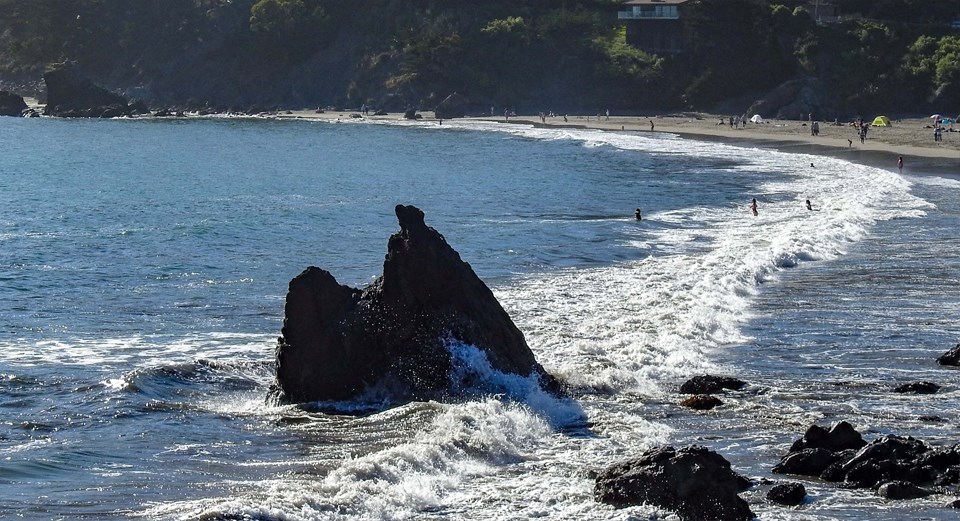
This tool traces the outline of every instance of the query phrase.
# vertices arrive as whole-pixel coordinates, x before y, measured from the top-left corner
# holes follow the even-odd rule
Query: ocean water
[[[598,469],[661,444],[703,443],[752,479],[785,479],[769,470],[809,425],[848,420],[869,439],[888,433],[911,435],[942,446],[957,443],[959,372],[936,365],[935,358],[958,342],[960,299],[960,175],[908,167],[903,174],[833,158],[643,133],[621,133],[470,122],[372,124],[236,119],[82,121],[0,118],[0,436],[0,519],[399,519],[672,519],[671,514],[645,506],[618,510],[592,501],[593,475]],[[483,377],[455,403],[414,403],[377,412],[376,403],[342,403],[338,415],[267,401],[287,282],[309,265],[321,266],[349,285],[363,286],[379,275],[388,236],[398,230],[393,206],[414,203],[497,294],[545,368],[572,385],[571,399],[554,399],[523,378],[495,373],[472,346],[451,345],[461,370]],[[791,510],[766,503],[762,486],[743,495],[761,520],[960,519],[946,494],[897,503],[809,479],[807,504]],[[736,376],[750,383],[745,391],[722,397],[725,405],[708,413],[683,409],[677,389],[686,378],[706,372]],[[917,379],[939,383],[943,390],[931,396],[898,396],[891,388]],[[747,207],[754,196],[760,204],[756,218]]]

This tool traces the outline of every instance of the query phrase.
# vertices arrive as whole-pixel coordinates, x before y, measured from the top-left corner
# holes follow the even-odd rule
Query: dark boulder
[[[937,362],[941,365],[954,366],[960,366],[960,344],[957,344],[956,346],[937,358]]]
[[[407,109],[404,113],[404,119],[411,120],[415,120],[422,119],[422,115],[418,114],[416,109]]]
[[[0,91],[0,116],[11,116],[20,117],[29,109],[22,96],[6,91]]]
[[[810,426],[802,438],[796,441],[790,448],[790,453],[810,448],[822,448],[831,451],[842,451],[848,449],[860,449],[866,445],[861,434],[846,421],[842,421],[833,425],[829,431],[817,425]]]
[[[894,392],[906,394],[934,394],[939,391],[940,386],[931,382],[919,381],[905,384],[898,386],[894,389]]]
[[[891,481],[883,484],[877,489],[877,494],[882,497],[893,500],[914,499],[925,497],[931,494],[931,492],[910,482],[902,481]]]
[[[44,74],[44,80],[47,90],[47,102],[45,114],[62,117],[116,117],[130,114],[130,109],[125,98],[96,85],[88,78],[83,75],[75,64],[65,63],[56,66]]]
[[[686,394],[713,394],[721,392],[726,389],[735,390],[741,390],[747,383],[735,378],[710,375],[700,375],[692,378],[681,385],[680,392]]]
[[[465,116],[469,101],[466,97],[455,92],[444,99],[441,103],[437,105],[434,112],[437,119],[442,119],[461,118]]]
[[[695,395],[680,402],[680,406],[688,407],[697,410],[709,410],[723,404],[721,400],[711,395]]]
[[[423,212],[414,207],[398,205],[396,211],[401,230],[390,237],[381,277],[362,290],[339,285],[330,273],[312,266],[291,281],[286,299],[284,324],[277,351],[277,394],[282,402],[304,402],[352,399],[372,388],[389,389],[394,400],[439,398],[460,384],[450,380],[457,362],[450,349],[471,344],[481,351],[493,369],[505,373],[536,377],[551,391],[560,392],[560,385],[537,363],[522,334],[487,287],[436,230],[425,225]]]
[[[783,458],[772,470],[774,473],[799,475],[808,476],[820,476],[829,466],[837,461],[839,457],[837,454],[829,450],[821,448],[810,448],[790,453]]]
[[[788,506],[795,506],[803,503],[806,496],[806,491],[804,486],[799,483],[786,483],[777,485],[770,489],[766,495],[767,499],[775,503]]]
[[[752,520],[754,516],[746,502],[737,494],[749,486],[749,481],[731,470],[729,462],[716,453],[701,446],[689,446],[678,449],[666,447],[648,451],[639,458],[616,464],[602,471],[596,479],[594,494],[596,501],[620,507],[647,504],[675,512],[684,520],[721,521]]]

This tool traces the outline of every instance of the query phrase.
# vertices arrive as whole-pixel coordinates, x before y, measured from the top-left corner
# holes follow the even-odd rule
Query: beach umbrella
[[[934,114],[929,117],[932,119],[938,119],[942,116],[939,114]]]

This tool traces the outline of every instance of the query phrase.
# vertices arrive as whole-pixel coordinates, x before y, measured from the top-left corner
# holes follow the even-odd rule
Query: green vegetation
[[[685,53],[658,56],[628,45],[624,23],[617,19],[619,0],[489,0],[466,2],[443,0],[203,0],[0,0],[0,87],[41,91],[41,74],[51,63],[76,60],[96,82],[157,104],[204,105],[226,108],[371,104],[396,111],[410,105],[429,108],[454,91],[467,96],[477,108],[510,107],[525,111],[576,111],[713,110],[745,106],[788,80],[817,79],[834,110],[843,114],[960,109],[941,105],[960,100],[960,31],[949,24],[960,19],[960,2],[953,0],[836,0],[845,19],[817,25],[808,9],[809,2],[800,0],[693,0],[684,6]]]

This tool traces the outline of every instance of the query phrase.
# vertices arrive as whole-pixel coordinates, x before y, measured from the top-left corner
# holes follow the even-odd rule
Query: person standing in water
[[[806,203],[806,208],[809,210],[813,210],[811,201],[808,199],[807,198],[805,205]]]
[[[898,161],[898,169],[900,173],[902,173],[903,165],[903,160],[902,156],[899,156]]]
[[[640,208],[636,208],[635,213],[635,218],[637,221],[641,221],[642,219],[641,210]]]
[[[750,207],[754,216],[758,216],[758,209],[757,202],[755,198],[752,199],[751,207]]]

